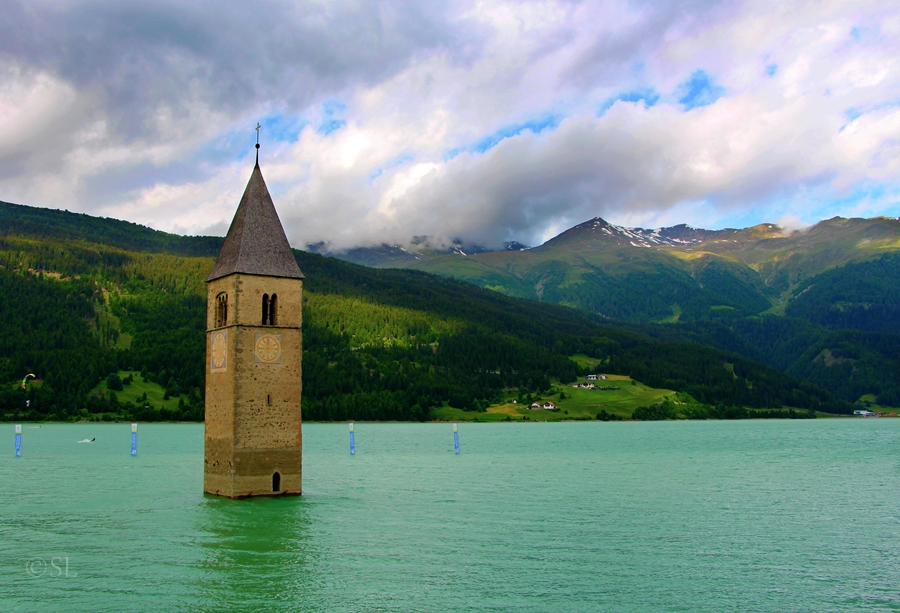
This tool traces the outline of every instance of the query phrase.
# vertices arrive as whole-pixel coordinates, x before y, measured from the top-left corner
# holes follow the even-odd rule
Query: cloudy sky
[[[896,0],[729,2],[697,1],[414,1],[166,2],[156,1],[0,0],[0,200],[125,219],[175,233],[224,235],[252,168],[257,122],[261,123],[261,166],[292,245],[324,241],[335,247],[404,242],[414,235],[456,237],[494,247],[508,239],[534,245],[597,215],[619,224],[648,227],[685,223],[704,228],[739,227],[770,221],[798,227],[830,216],[900,216],[900,12]]]

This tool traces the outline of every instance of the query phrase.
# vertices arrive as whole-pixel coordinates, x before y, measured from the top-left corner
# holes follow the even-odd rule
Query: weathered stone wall
[[[301,494],[302,424],[300,400],[302,373],[302,280],[235,274],[211,281],[208,286],[205,479],[203,488],[209,493],[234,497],[283,493]],[[263,294],[277,294],[275,325],[262,325]],[[228,316],[224,326],[216,327],[215,299],[222,291],[228,294]],[[280,475],[281,487],[279,492],[272,492],[272,475],[277,471]],[[220,353],[214,354],[215,342],[223,343],[226,347],[224,365]],[[223,336],[216,342],[217,333]]]
[[[300,444],[301,411],[300,406],[301,382],[301,331],[297,329],[276,327],[241,327],[236,330],[235,345],[235,442],[235,448],[276,449]],[[255,350],[256,339],[274,338],[281,342],[280,357],[273,363],[267,363],[258,359]]]

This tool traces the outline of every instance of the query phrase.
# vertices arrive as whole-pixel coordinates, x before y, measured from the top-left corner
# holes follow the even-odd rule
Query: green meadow
[[[172,412],[179,410],[179,396],[171,396],[165,399],[165,389],[157,384],[143,379],[139,371],[118,370],[119,378],[123,380],[123,390],[110,392],[105,378],[94,389],[92,393],[101,396],[107,396],[111,393],[115,394],[120,403],[131,403],[135,405],[148,405]],[[132,379],[131,384],[124,384],[125,379],[130,375]]]
[[[877,413],[896,413],[900,412],[900,408],[896,407],[879,404],[877,401],[877,396],[874,394],[866,394],[861,396],[857,404],[862,408]]]
[[[447,421],[556,421],[594,419],[601,410],[628,420],[636,408],[654,404],[675,393],[671,390],[652,388],[626,376],[608,375],[608,380],[593,381],[597,386],[616,388],[607,390],[574,388],[571,384],[554,384],[549,393],[534,395],[531,402],[545,403],[550,400],[559,410],[532,410],[528,408],[530,402],[520,403],[514,393],[510,393],[504,402],[488,407],[485,412],[466,411],[446,406],[433,410],[434,418]],[[578,382],[585,382],[587,377],[579,377]]]
[[[593,369],[600,365],[605,363],[606,361],[602,359],[588,356],[583,354],[576,354],[568,357],[573,361],[582,369]]]

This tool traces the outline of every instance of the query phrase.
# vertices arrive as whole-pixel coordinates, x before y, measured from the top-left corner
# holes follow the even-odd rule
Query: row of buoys
[[[22,424],[16,424],[14,428],[15,432],[15,453],[16,457],[21,457],[22,437]],[[138,423],[131,423],[131,447],[130,456],[137,456],[137,433]],[[86,438],[85,441],[79,441],[82,442],[92,442],[93,439],[89,441]]]
[[[355,445],[354,422],[349,422],[349,447],[350,455],[355,455]],[[458,423],[453,423],[453,430],[454,450],[456,454],[460,453],[458,429]]]
[[[16,457],[21,457],[22,431],[22,424],[15,424],[15,453]],[[138,423],[131,423],[131,456],[136,456],[137,452],[137,433]],[[349,449],[351,455],[355,455],[355,445],[354,422],[349,422]],[[458,423],[453,423],[453,430],[454,450],[456,454],[460,453],[459,437],[458,432]]]

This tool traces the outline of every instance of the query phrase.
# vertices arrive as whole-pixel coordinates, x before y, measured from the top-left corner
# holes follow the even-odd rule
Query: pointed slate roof
[[[301,279],[305,278],[296,262],[257,162],[253,171],[213,269],[208,277],[207,282],[235,273]]]

